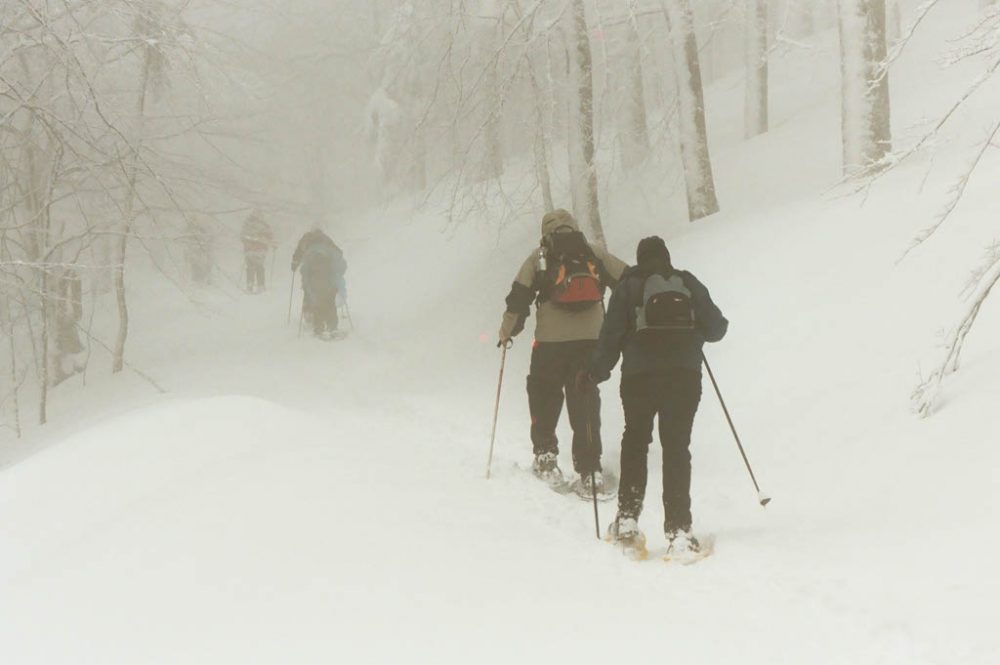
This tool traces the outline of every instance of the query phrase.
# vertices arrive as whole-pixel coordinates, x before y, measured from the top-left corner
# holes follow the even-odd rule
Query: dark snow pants
[[[531,423],[531,437],[534,453],[558,453],[556,430],[564,399],[573,433],[572,453],[575,472],[583,474],[601,470],[600,407],[600,396],[596,387],[588,393],[580,393],[575,388],[575,375],[587,366],[597,341],[583,341],[536,343],[533,348],[527,385]]]
[[[336,290],[324,289],[306,289],[304,298],[303,313],[308,313],[309,319],[312,324],[314,333],[318,336],[325,332],[335,332],[339,324],[336,302]]]
[[[637,519],[642,509],[647,481],[647,456],[652,437],[654,418],[658,416],[659,437],[663,449],[662,460],[664,518],[664,531],[691,527],[692,522],[690,493],[691,475],[691,458],[689,449],[694,418],[701,398],[701,374],[698,370],[676,369],[666,373],[622,377],[621,392],[625,421],[625,428],[621,449],[621,474],[619,490],[619,514]]]
[[[265,287],[265,258],[263,255],[251,254],[246,254],[247,290],[251,293],[255,293],[259,291],[263,291]]]

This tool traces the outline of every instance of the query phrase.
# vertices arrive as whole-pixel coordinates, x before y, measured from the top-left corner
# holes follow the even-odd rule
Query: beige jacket
[[[604,317],[604,307],[596,305],[582,311],[571,311],[548,302],[537,303],[537,284],[536,275],[539,270],[539,249],[535,249],[527,258],[516,276],[507,300],[507,310],[504,315],[499,334],[501,344],[517,335],[523,328],[532,304],[536,303],[537,317],[535,339],[538,343],[598,340]],[[541,234],[543,238],[564,231],[579,231],[579,225],[570,213],[562,208],[546,213],[541,222]],[[619,259],[600,247],[591,245],[594,254],[603,264],[606,273],[614,283],[606,285],[613,288],[628,266]]]
[[[594,306],[582,311],[571,311],[548,302],[537,303],[536,311],[537,315],[535,334],[535,340],[539,342],[563,342],[585,340],[598,340],[604,317],[604,307]],[[527,258],[516,275],[513,288],[522,287],[535,295],[536,274],[538,270],[539,251],[535,250]],[[603,264],[606,271],[615,282],[619,280],[627,267],[625,263],[599,246],[592,245],[593,252]],[[502,340],[513,336],[518,327],[520,314],[508,310],[505,314],[500,334]]]

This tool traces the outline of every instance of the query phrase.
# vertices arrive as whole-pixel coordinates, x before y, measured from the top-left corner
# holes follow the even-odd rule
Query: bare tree
[[[745,41],[746,46],[745,117],[745,137],[750,138],[768,132],[768,9],[766,0],[746,0],[746,18]]]
[[[7,307],[2,319],[9,342],[12,384],[18,387],[27,380],[24,370],[33,367],[39,395],[38,418],[42,424],[48,419],[50,389],[84,370],[94,343],[111,353],[113,372],[132,367],[123,357],[129,324],[124,277],[134,242],[162,273],[161,250],[175,241],[170,229],[183,226],[193,198],[204,198],[222,183],[208,174],[206,153],[225,155],[214,139],[205,83],[192,65],[201,46],[179,18],[179,12],[191,3],[170,4],[159,0],[49,3],[25,0],[0,6],[0,51],[11,57],[0,57],[0,256],[0,305]],[[85,292],[92,307],[109,275],[115,274],[116,299],[122,317],[113,349],[84,324]],[[166,82],[167,70],[188,80],[169,100],[159,100],[162,112],[150,115],[146,97]],[[193,159],[196,141],[209,148]]]
[[[600,211],[597,170],[595,162],[594,104],[592,58],[589,32],[583,0],[573,0],[572,8],[574,51],[571,60],[575,76],[576,88],[574,135],[571,139],[571,159],[570,170],[574,195],[574,211],[577,217],[585,222],[589,228],[592,241],[602,246],[606,245]]]
[[[911,395],[914,410],[923,417],[932,415],[945,379],[958,370],[964,345],[977,320],[982,307],[1000,280],[1000,247],[995,242],[986,251],[984,260],[973,272],[964,291],[969,297],[965,310],[947,337],[941,359],[930,375],[919,384]],[[953,63],[987,55],[984,73],[969,86],[936,124],[932,132],[922,138],[914,147],[894,162],[899,162],[913,154],[923,145],[963,106],[1000,67],[1000,7],[984,5],[985,16],[971,31],[958,41],[958,47],[953,57]],[[944,224],[961,203],[969,183],[987,152],[998,147],[996,142],[1000,134],[1000,116],[986,135],[970,164],[954,184],[948,202],[933,224],[919,233],[907,250],[904,257],[932,237]]]
[[[886,34],[886,11],[885,0],[841,0],[839,4],[842,84],[842,139],[844,172],[849,175],[867,172],[878,166],[885,155],[890,152],[892,146],[888,71],[883,65],[887,57]]]
[[[692,10],[689,0],[664,0],[664,9],[670,29],[677,85],[678,115],[681,153],[687,192],[689,220],[694,221],[718,212],[719,206],[717,199],[708,143],[698,46],[694,30]]]
[[[625,42],[627,75],[625,101],[625,111],[623,115],[624,127],[622,134],[623,163],[626,169],[631,169],[644,162],[650,151],[650,141],[646,107],[643,56],[643,49],[637,14],[638,6],[637,0],[630,0],[626,24],[627,34]]]

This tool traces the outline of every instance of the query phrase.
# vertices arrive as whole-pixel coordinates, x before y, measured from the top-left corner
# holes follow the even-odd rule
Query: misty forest
[[[996,401],[1000,396],[1000,246],[1000,3],[996,0],[0,0],[0,661],[14,665],[72,663],[415,663],[672,662],[688,664],[983,665],[1000,662],[993,608],[1000,592]]]

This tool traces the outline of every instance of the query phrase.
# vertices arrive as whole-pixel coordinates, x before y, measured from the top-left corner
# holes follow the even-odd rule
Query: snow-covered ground
[[[682,201],[629,196],[627,184],[615,187],[605,216],[611,249],[628,260],[639,237],[666,234],[676,264],[698,274],[731,321],[730,335],[708,353],[771,505],[761,510],[716,401],[707,384],[693,443],[695,529],[716,536],[715,555],[693,567],[663,564],[659,475],[652,472],[642,524],[655,556],[636,564],[594,537],[591,505],[552,494],[519,469],[531,461],[524,382],[531,340],[524,334],[509,354],[493,479],[483,479],[499,357],[494,340],[506,289],[525,254],[537,241],[537,219],[528,216],[501,232],[474,220],[443,236],[437,215],[392,208],[371,213],[346,242],[356,333],[341,343],[318,343],[285,324],[287,273],[264,296],[232,298],[209,291],[198,309],[164,283],[152,297],[136,298],[131,361],[169,390],[164,397],[131,374],[112,381],[93,375],[88,390],[57,389],[51,425],[0,447],[0,656],[2,663],[353,663],[670,662],[687,664],[982,665],[1000,662],[994,615],[1000,597],[997,450],[1000,307],[990,303],[969,340],[963,370],[949,381],[940,411],[927,421],[913,418],[906,398],[935,358],[935,334],[953,322],[963,281],[992,236],[983,220],[999,214],[1000,159],[991,154],[970,186],[966,200],[937,238],[897,265],[911,235],[931,222],[950,184],[982,137],[984,112],[1000,101],[996,87],[954,125],[935,154],[889,175],[864,201],[835,189],[839,151],[834,42],[821,40],[813,57],[831,62],[826,70],[795,54],[774,67],[773,132],[747,143],[738,141],[739,77],[719,83],[709,94],[722,214],[690,226],[677,220]],[[935,64],[957,24],[941,22],[907,50],[893,74],[896,134],[911,136],[921,118],[936,116],[974,71]],[[604,390],[605,464],[616,468],[622,420],[614,379]],[[602,527],[613,517],[613,504],[604,504]]]

